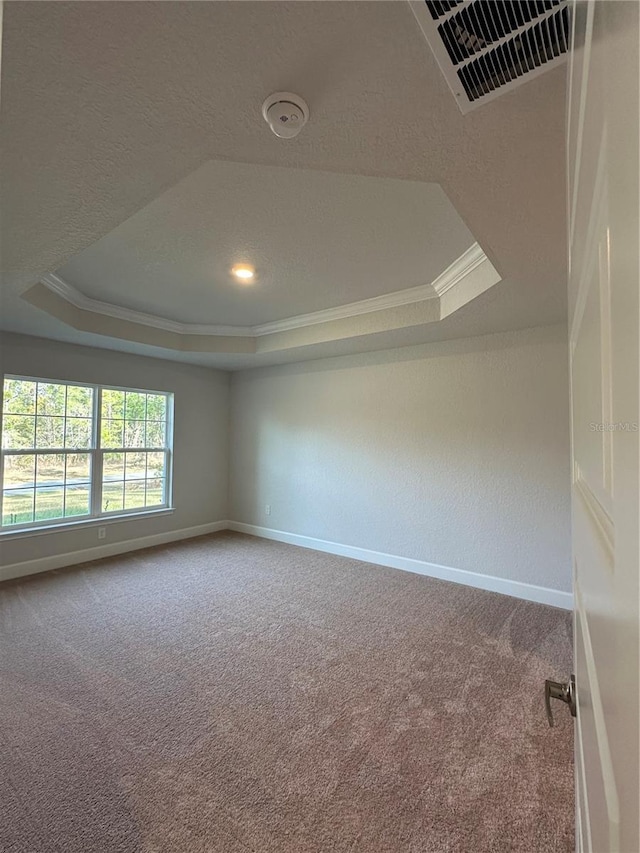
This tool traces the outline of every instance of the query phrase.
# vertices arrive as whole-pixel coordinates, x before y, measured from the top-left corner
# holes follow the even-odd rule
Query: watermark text
[[[629,422],[619,421],[617,422],[590,422],[589,427],[590,431],[597,432],[629,432],[634,433],[639,431],[639,424],[636,422]]]

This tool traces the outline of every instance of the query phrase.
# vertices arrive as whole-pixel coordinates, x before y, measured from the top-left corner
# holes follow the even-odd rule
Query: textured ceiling
[[[72,341],[234,367],[468,335],[561,321],[565,318],[564,102],[565,68],[556,69],[468,115],[460,114],[406,3],[397,2],[259,2],[67,3],[13,2],[5,5],[2,68],[2,328]],[[504,280],[441,323],[326,345],[301,347],[276,356],[181,355],[73,330],[18,297],[46,272],[58,269],[212,159],[440,184]],[[311,121],[297,139],[284,142],[271,135],[260,115],[260,104],[270,91],[298,90],[311,106]]]
[[[89,297],[184,323],[211,323],[248,326],[312,312],[432,282],[475,241],[438,185],[278,167],[210,161],[58,270],[58,276]],[[229,271],[237,262],[251,262],[258,273],[254,284],[238,284]]]

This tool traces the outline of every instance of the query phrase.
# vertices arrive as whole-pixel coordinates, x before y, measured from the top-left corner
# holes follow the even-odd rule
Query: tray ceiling
[[[400,2],[246,3],[36,3],[18,1],[5,5],[2,53],[2,329],[92,345],[233,368],[465,336],[562,321],[566,315],[566,226],[564,204],[564,70],[558,68],[465,116],[461,116],[408,4]],[[124,275],[109,276],[94,262],[93,276],[78,274],[82,256],[115,239],[140,215],[149,216],[197,175],[223,177],[222,161],[236,177],[258,171],[263,189],[281,167],[291,182],[299,171],[309,186],[331,175],[344,179],[354,197],[368,207],[374,184],[357,189],[360,180],[402,181],[405,193],[444,192],[469,230],[466,243],[458,248],[456,226],[418,252],[419,219],[407,221],[391,246],[389,235],[371,231],[370,279],[354,275],[345,235],[339,242],[342,266],[330,256],[323,263],[339,273],[325,276],[323,286],[301,288],[294,273],[312,256],[321,264],[321,241],[286,246],[284,222],[261,199],[262,223],[255,247],[259,282],[242,296],[227,288],[215,264],[226,254],[224,245],[208,247],[195,221],[190,237],[172,235],[172,247],[187,257],[189,238],[205,272],[185,266],[190,298],[179,303],[170,258],[163,257],[161,276],[151,274],[164,249],[140,241],[139,252],[123,247],[123,271],[138,264],[143,285],[131,286]],[[88,327],[86,311],[39,283],[46,274],[65,271],[80,296],[181,323],[259,325],[430,284],[476,240],[504,279],[442,319],[406,326],[330,339],[303,342],[301,329],[288,331],[289,348],[235,356],[175,349]],[[292,87],[308,100],[312,117],[300,136],[287,143],[273,137],[261,117],[260,105],[268,93]],[[238,234],[242,198],[231,188],[216,205],[217,212],[236,209],[229,219],[227,253],[252,249],[251,236]],[[60,305],[47,312],[21,296],[41,286]],[[309,206],[327,235],[333,224],[327,208]],[[280,233],[281,247],[272,262],[266,233]],[[290,263],[270,280],[271,266]],[[385,254],[385,245],[397,253],[395,266]],[[115,261],[109,256],[106,267],[117,273]],[[327,181],[327,193],[337,191],[337,183]]]
[[[252,326],[338,306],[430,283],[476,241],[438,184],[434,184],[248,164],[214,161],[207,163],[57,270],[57,276],[90,298],[183,323]],[[256,267],[256,282],[241,285],[229,272],[237,262],[247,262]]]

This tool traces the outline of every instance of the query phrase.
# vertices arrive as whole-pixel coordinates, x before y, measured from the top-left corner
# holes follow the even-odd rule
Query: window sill
[[[175,510],[174,506],[145,512],[126,513],[110,516],[57,523],[49,525],[31,528],[7,529],[0,530],[0,539],[29,537],[60,532],[68,532],[75,529],[109,525],[115,523],[158,517],[172,514]]]

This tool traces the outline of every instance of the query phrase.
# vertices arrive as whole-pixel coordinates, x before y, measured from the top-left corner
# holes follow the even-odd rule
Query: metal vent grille
[[[463,0],[425,0],[427,6],[434,20],[436,20],[449,11],[463,2]]]
[[[569,19],[568,0],[420,0],[411,4],[417,19],[461,108],[464,112],[539,74],[564,60],[569,45]]]

